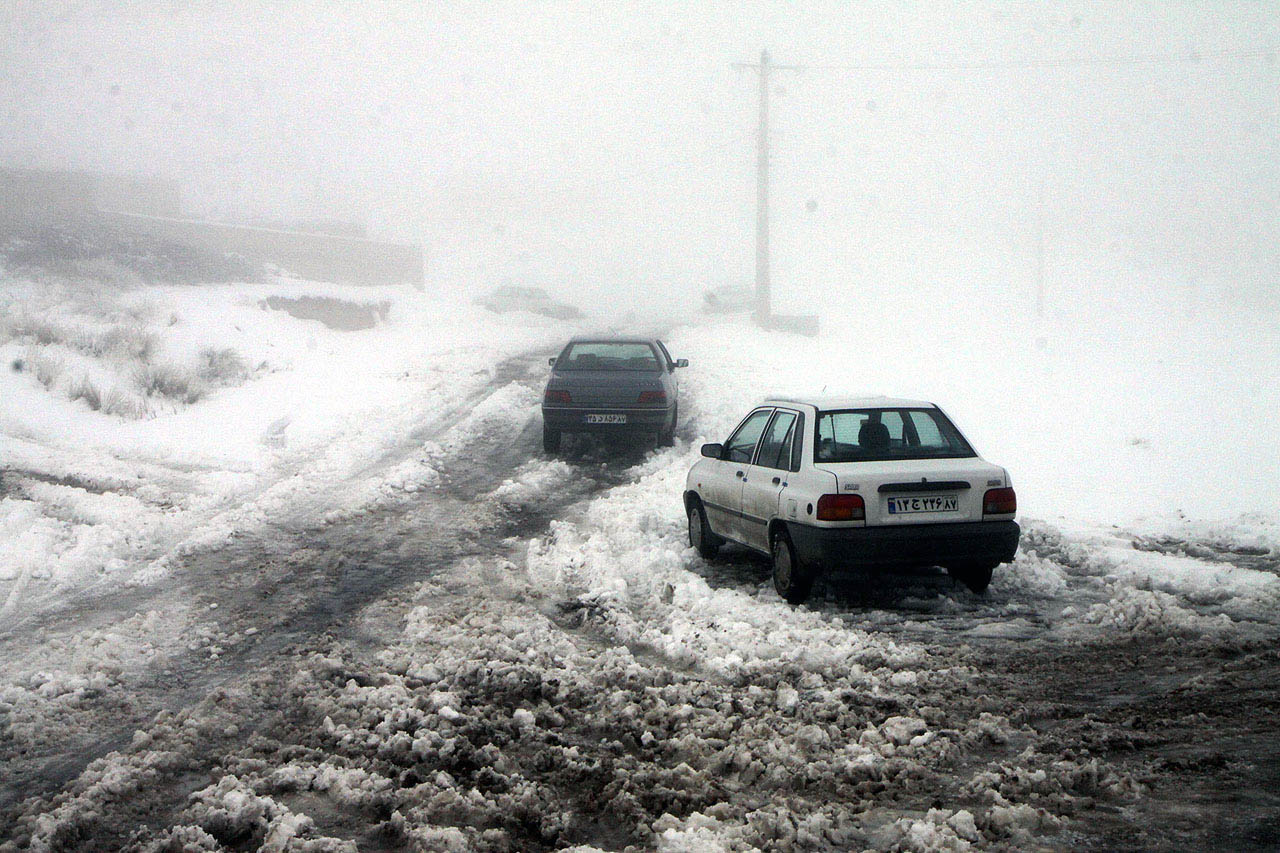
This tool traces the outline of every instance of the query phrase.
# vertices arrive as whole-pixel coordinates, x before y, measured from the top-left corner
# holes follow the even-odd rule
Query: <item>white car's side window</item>
[[[779,409],[776,413],[765,434],[756,458],[756,464],[763,467],[778,469],[787,469],[790,465],[791,445],[796,419],[796,413]]]
[[[725,443],[724,458],[730,461],[750,464],[757,444],[769,418],[772,413],[773,409],[762,409],[751,414]]]

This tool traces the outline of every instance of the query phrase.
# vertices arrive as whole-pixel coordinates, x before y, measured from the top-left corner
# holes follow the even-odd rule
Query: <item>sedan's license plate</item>
[[[627,414],[587,414],[585,417],[585,423],[590,424],[623,424],[627,423]]]
[[[956,512],[958,508],[958,495],[942,495],[938,496],[888,498],[888,513],[893,514],[919,513],[932,512]]]

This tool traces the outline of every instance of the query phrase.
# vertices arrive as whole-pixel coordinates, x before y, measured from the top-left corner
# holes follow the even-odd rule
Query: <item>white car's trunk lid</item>
[[[816,467],[836,475],[840,493],[862,495],[865,505],[867,526],[982,521],[982,499],[987,489],[1007,485],[1003,469],[975,457],[962,459],[897,460],[838,463],[820,463]]]

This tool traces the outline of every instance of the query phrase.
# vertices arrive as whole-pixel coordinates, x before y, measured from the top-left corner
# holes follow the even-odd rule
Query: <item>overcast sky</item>
[[[753,256],[756,78],[730,63],[755,60],[766,46],[777,61],[806,67],[775,76],[773,95],[776,274],[820,287],[878,276],[903,263],[962,277],[1025,261],[1042,232],[1060,258],[1106,255],[1109,266],[1171,264],[1174,275],[1240,279],[1255,289],[1275,288],[1280,168],[1280,5],[1273,3],[655,4],[121,2],[6,3],[0,14],[8,34],[0,48],[0,161],[9,164],[141,172],[176,178],[191,213],[222,218],[335,216],[362,219],[379,235],[425,242],[432,274],[442,281],[491,284],[510,277],[582,287],[603,279],[663,288],[692,280],[712,285],[749,280]],[[1031,62],[1030,68],[914,68],[910,67]]]

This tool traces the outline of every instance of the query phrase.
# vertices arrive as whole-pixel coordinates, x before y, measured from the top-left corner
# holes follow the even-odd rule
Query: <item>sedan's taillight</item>
[[[817,519],[827,521],[848,521],[865,520],[865,506],[862,496],[855,494],[827,494],[820,497],[817,503]]]
[[[666,396],[664,391],[660,390],[654,391],[643,391],[639,394],[638,403],[642,405],[665,405],[666,401]]]
[[[1017,508],[1016,495],[1013,488],[989,489],[985,494],[983,501],[983,515],[1001,515],[1014,514]]]
[[[570,392],[563,390],[546,390],[544,396],[544,404],[549,405],[569,405],[572,401]]]

